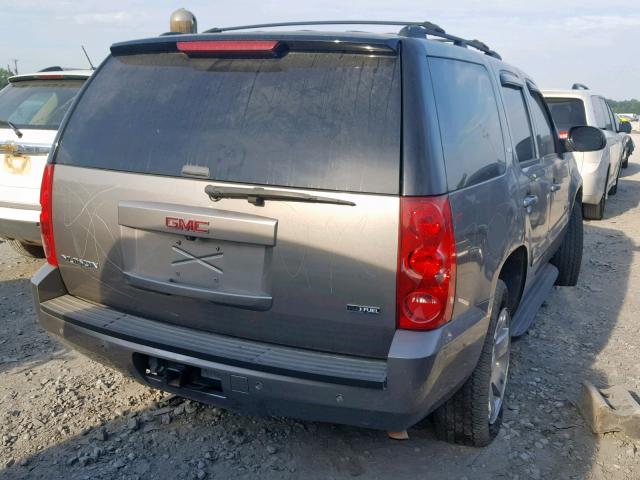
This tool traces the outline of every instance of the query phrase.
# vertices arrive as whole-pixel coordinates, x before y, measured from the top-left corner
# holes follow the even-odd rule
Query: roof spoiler
[[[301,39],[291,38],[283,39],[275,35],[264,34],[264,39],[277,40],[280,46],[286,50],[297,51],[317,51],[340,52],[386,55],[396,55],[397,51],[392,42],[380,41],[365,39],[353,39],[346,41],[337,42],[327,39]],[[121,55],[129,55],[145,53],[176,53],[184,50],[184,46],[190,43],[213,43],[218,42],[222,43],[233,40],[240,40],[236,38],[217,35],[189,35],[169,35],[138,41],[118,43],[111,46],[111,53],[116,56]],[[242,56],[247,56],[248,52],[243,52]]]

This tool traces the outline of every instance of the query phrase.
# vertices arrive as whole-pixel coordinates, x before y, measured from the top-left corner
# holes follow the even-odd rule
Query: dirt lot
[[[640,324],[636,313],[640,310],[640,257],[635,239],[640,235],[640,151],[621,178],[618,194],[609,201],[605,221],[586,223],[585,251],[581,279],[577,289],[556,288],[540,312],[533,330],[514,345],[510,396],[503,429],[498,439],[487,449],[460,448],[436,441],[429,425],[411,430],[409,442],[389,441],[383,432],[277,418],[253,418],[189,402],[150,390],[50,340],[36,322],[28,282],[42,262],[20,259],[4,243],[0,248],[0,478],[14,479],[279,478],[365,478],[542,479],[640,479],[640,445],[619,434],[592,436],[574,405],[582,380],[588,379],[598,386],[620,384],[640,393]]]

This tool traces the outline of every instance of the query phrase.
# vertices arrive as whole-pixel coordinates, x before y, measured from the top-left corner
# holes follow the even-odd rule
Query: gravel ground
[[[15,479],[278,478],[333,479],[355,477],[369,478],[536,479],[640,479],[640,442],[633,442],[619,433],[596,437],[590,432],[574,406],[583,379],[602,387],[619,383],[640,394],[640,325],[637,321],[640,300],[635,294],[640,286],[640,260],[635,240],[640,234],[640,151],[621,178],[618,195],[610,199],[604,221],[586,223],[585,251],[580,282],[577,288],[556,288],[537,316],[537,322],[530,333],[514,344],[510,394],[504,427],[496,441],[486,449],[463,448],[436,441],[429,424],[410,430],[410,441],[391,441],[381,432],[349,427],[276,418],[254,418],[182,400],[145,387],[66,348],[49,338],[37,324],[27,280],[43,262],[17,257],[5,243],[0,248],[0,478]]]

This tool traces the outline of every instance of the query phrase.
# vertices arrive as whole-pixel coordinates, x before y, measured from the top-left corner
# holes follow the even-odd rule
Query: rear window
[[[46,129],[57,130],[75,95],[83,84],[83,80],[35,80],[33,81],[20,81],[10,84],[0,91],[0,120],[9,121],[19,128],[26,129]]]
[[[566,131],[573,127],[587,125],[584,102],[580,99],[574,98],[549,98],[545,98],[551,112],[554,122],[559,130]]]
[[[489,73],[483,65],[442,58],[430,57],[430,63],[447,172],[449,190],[454,190],[470,186],[497,177],[505,171],[505,152],[497,102]]]
[[[399,190],[401,115],[400,73],[398,58],[391,56],[372,56],[359,54],[291,52],[280,59],[189,58],[181,53],[145,54],[110,57],[87,89],[65,128],[56,162],[69,165],[171,176],[181,176],[195,171],[212,180],[291,187],[396,194]]]

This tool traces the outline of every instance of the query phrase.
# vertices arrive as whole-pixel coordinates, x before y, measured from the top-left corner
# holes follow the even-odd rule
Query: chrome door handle
[[[538,196],[536,195],[527,195],[523,200],[523,207],[529,210],[530,208],[538,203]]]
[[[561,188],[561,184],[553,183],[550,188],[551,192],[556,192],[560,190]]]

